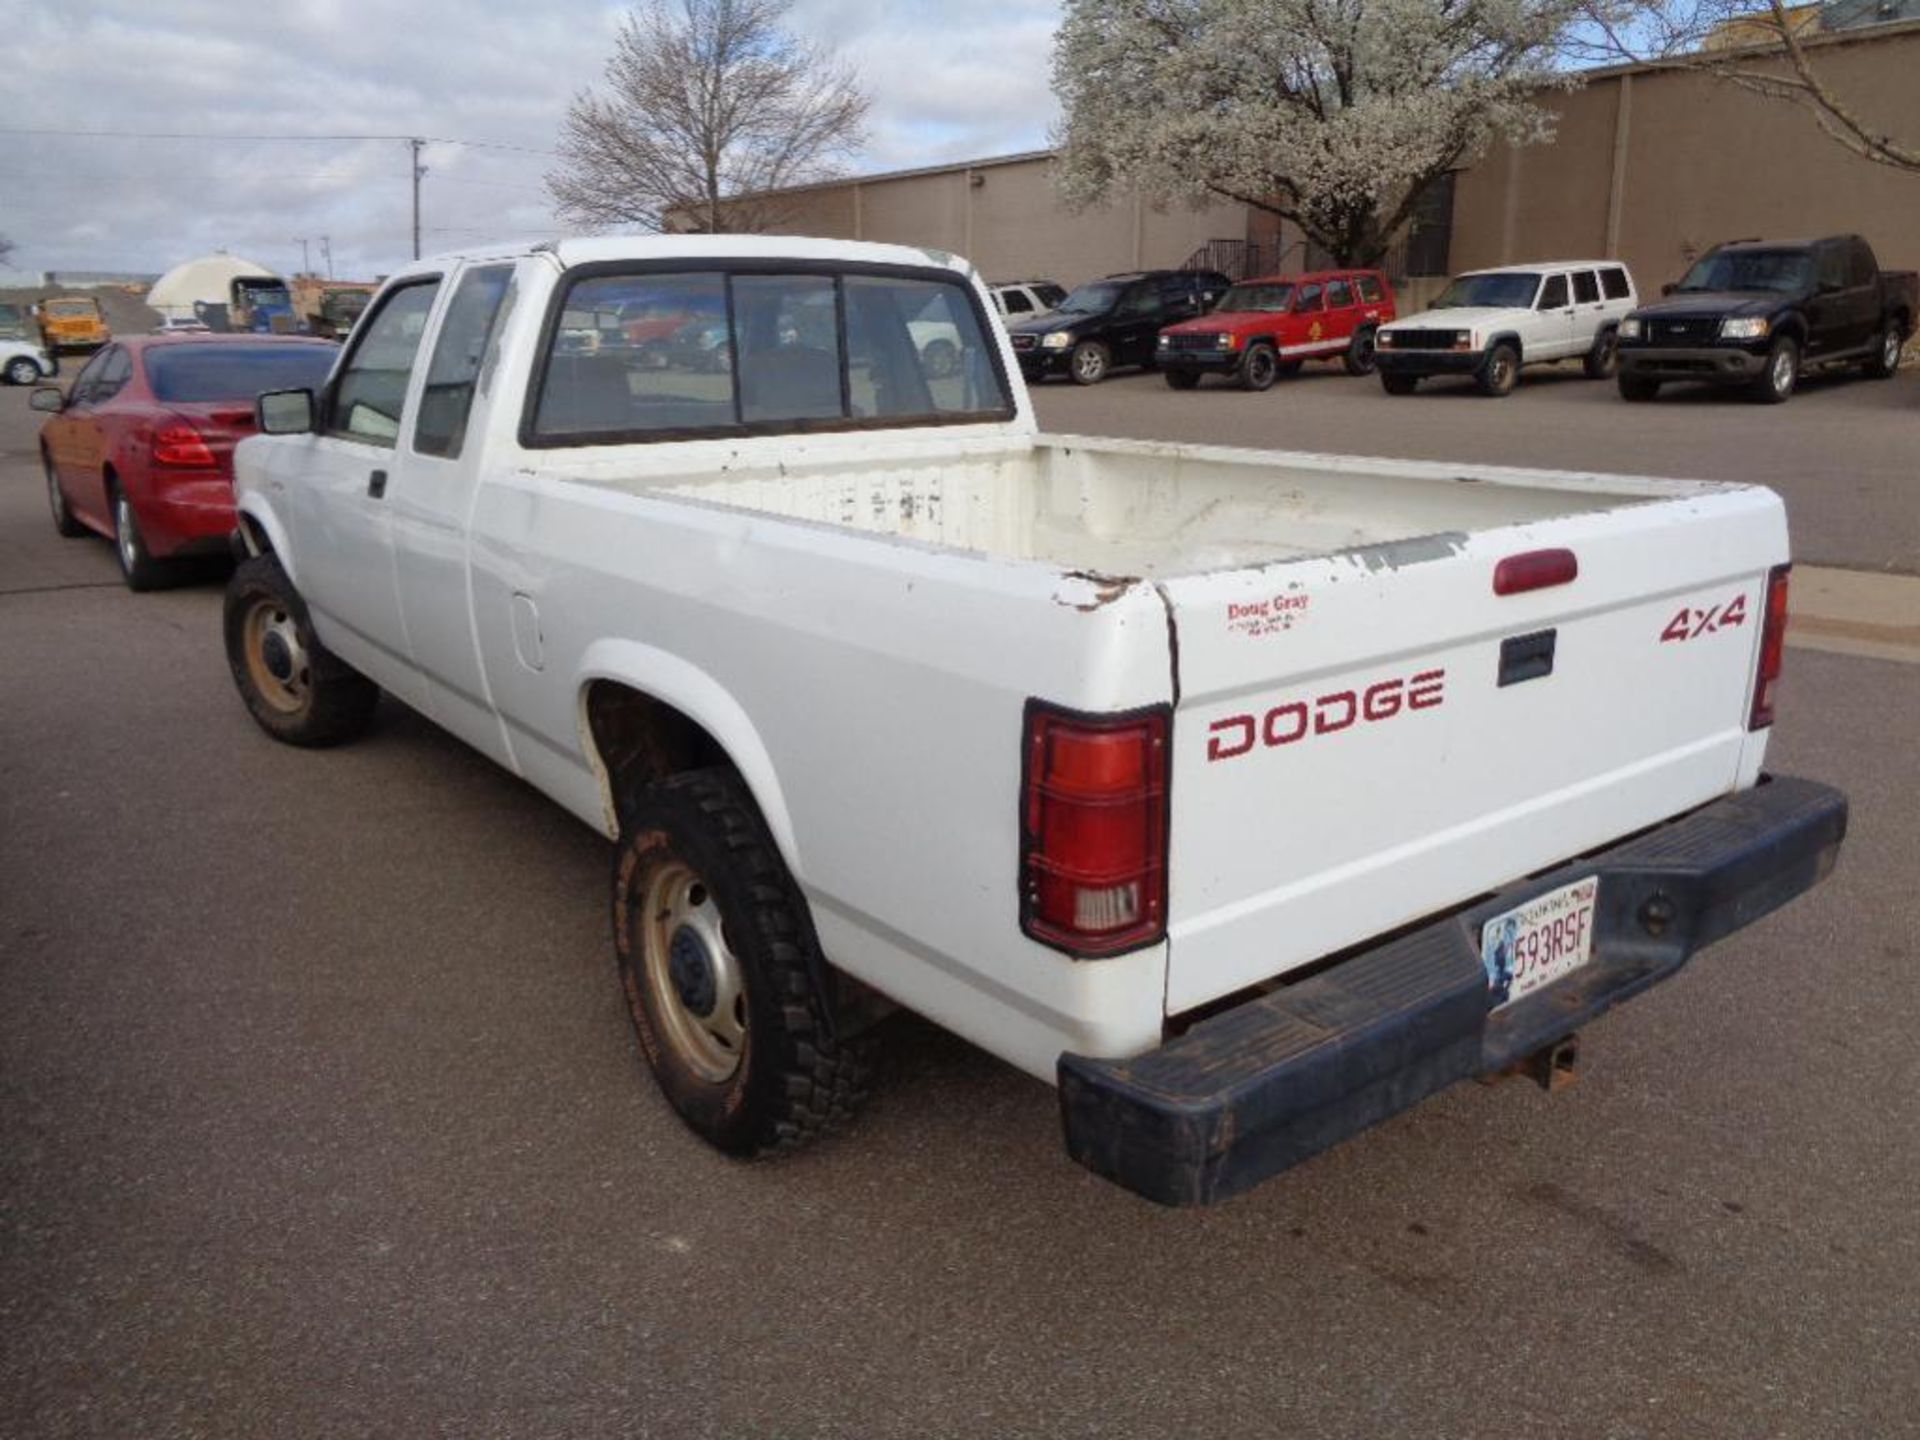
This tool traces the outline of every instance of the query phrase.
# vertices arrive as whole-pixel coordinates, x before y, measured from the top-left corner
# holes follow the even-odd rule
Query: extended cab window
[[[454,460],[460,455],[478,376],[509,289],[513,267],[503,265],[471,270],[462,278],[443,319],[429,365],[414,434],[415,452]]]
[[[1588,271],[1573,272],[1572,277],[1575,301],[1580,304],[1600,303],[1600,289],[1595,273]]]
[[[1013,411],[968,287],[959,282],[890,273],[733,274],[720,271],[590,275],[568,287],[523,439],[530,445],[610,444],[697,434],[839,428],[888,422],[1007,418]],[[598,328],[590,349],[568,341],[565,316],[611,310],[626,318],[612,334]]]
[[[1548,277],[1542,288],[1536,308],[1542,311],[1561,309],[1568,305],[1568,283],[1566,274],[1556,274]]]
[[[426,324],[439,288],[438,278],[407,285],[390,293],[369,321],[360,328],[357,342],[341,368],[328,405],[324,433],[391,448],[397,441],[405,399]]]

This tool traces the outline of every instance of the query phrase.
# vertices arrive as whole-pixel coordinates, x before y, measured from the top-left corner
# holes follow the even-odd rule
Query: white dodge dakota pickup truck
[[[966,262],[938,252],[807,239],[679,236],[478,252],[413,265],[386,283],[321,390],[269,393],[236,461],[242,559],[226,596],[225,639],[237,688],[264,730],[296,745],[340,743],[364,729],[385,689],[612,838],[614,946],[644,1056],[678,1115],[717,1147],[746,1155],[805,1141],[850,1111],[876,1018],[903,1005],[1058,1086],[1068,1152],[1093,1170],[1163,1204],[1205,1203],[1241,1190],[1462,1078],[1563,1063],[1575,1027],[1813,885],[1836,861],[1847,805],[1832,789],[1763,772],[1785,618],[1788,548],[1782,503],[1764,488],[1042,436],[984,288]],[[562,316],[581,309],[644,317],[588,349],[569,344]],[[958,354],[929,366],[913,325],[948,326]]]

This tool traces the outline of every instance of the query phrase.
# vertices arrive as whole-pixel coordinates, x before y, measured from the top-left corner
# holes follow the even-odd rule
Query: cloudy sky
[[[351,278],[383,273],[410,255],[407,147],[396,140],[240,141],[162,138],[174,134],[440,137],[426,150],[422,225],[425,251],[558,231],[541,186],[563,110],[577,88],[597,82],[625,5],[597,0],[5,0],[0,0],[0,231],[14,242],[13,268],[158,271],[212,249],[226,249],[286,273],[299,268],[304,235],[314,269],[321,269],[320,236],[330,237],[334,273]],[[796,0],[788,19],[798,34],[834,45],[859,70],[874,101],[869,143],[857,170],[884,170],[1040,147],[1054,112],[1046,77],[1058,0]],[[94,139],[24,131],[132,132],[124,137]]]

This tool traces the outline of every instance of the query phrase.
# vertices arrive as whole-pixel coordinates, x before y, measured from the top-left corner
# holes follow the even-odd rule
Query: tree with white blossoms
[[[1557,42],[1581,14],[1581,0],[1069,0],[1054,54],[1054,86],[1064,111],[1056,132],[1060,189],[1071,204],[1095,204],[1119,187],[1133,187],[1154,203],[1232,200],[1282,216],[1341,264],[1376,263],[1429,188],[1446,173],[1473,161],[1495,138],[1522,145],[1551,138],[1553,116],[1539,101],[1542,92],[1572,86],[1572,76],[1550,68]]]

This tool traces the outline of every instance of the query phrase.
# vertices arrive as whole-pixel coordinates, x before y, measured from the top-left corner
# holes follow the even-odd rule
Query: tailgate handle
[[[1501,645],[1498,686],[1503,687],[1549,676],[1553,671],[1557,630],[1549,629],[1507,638]]]

